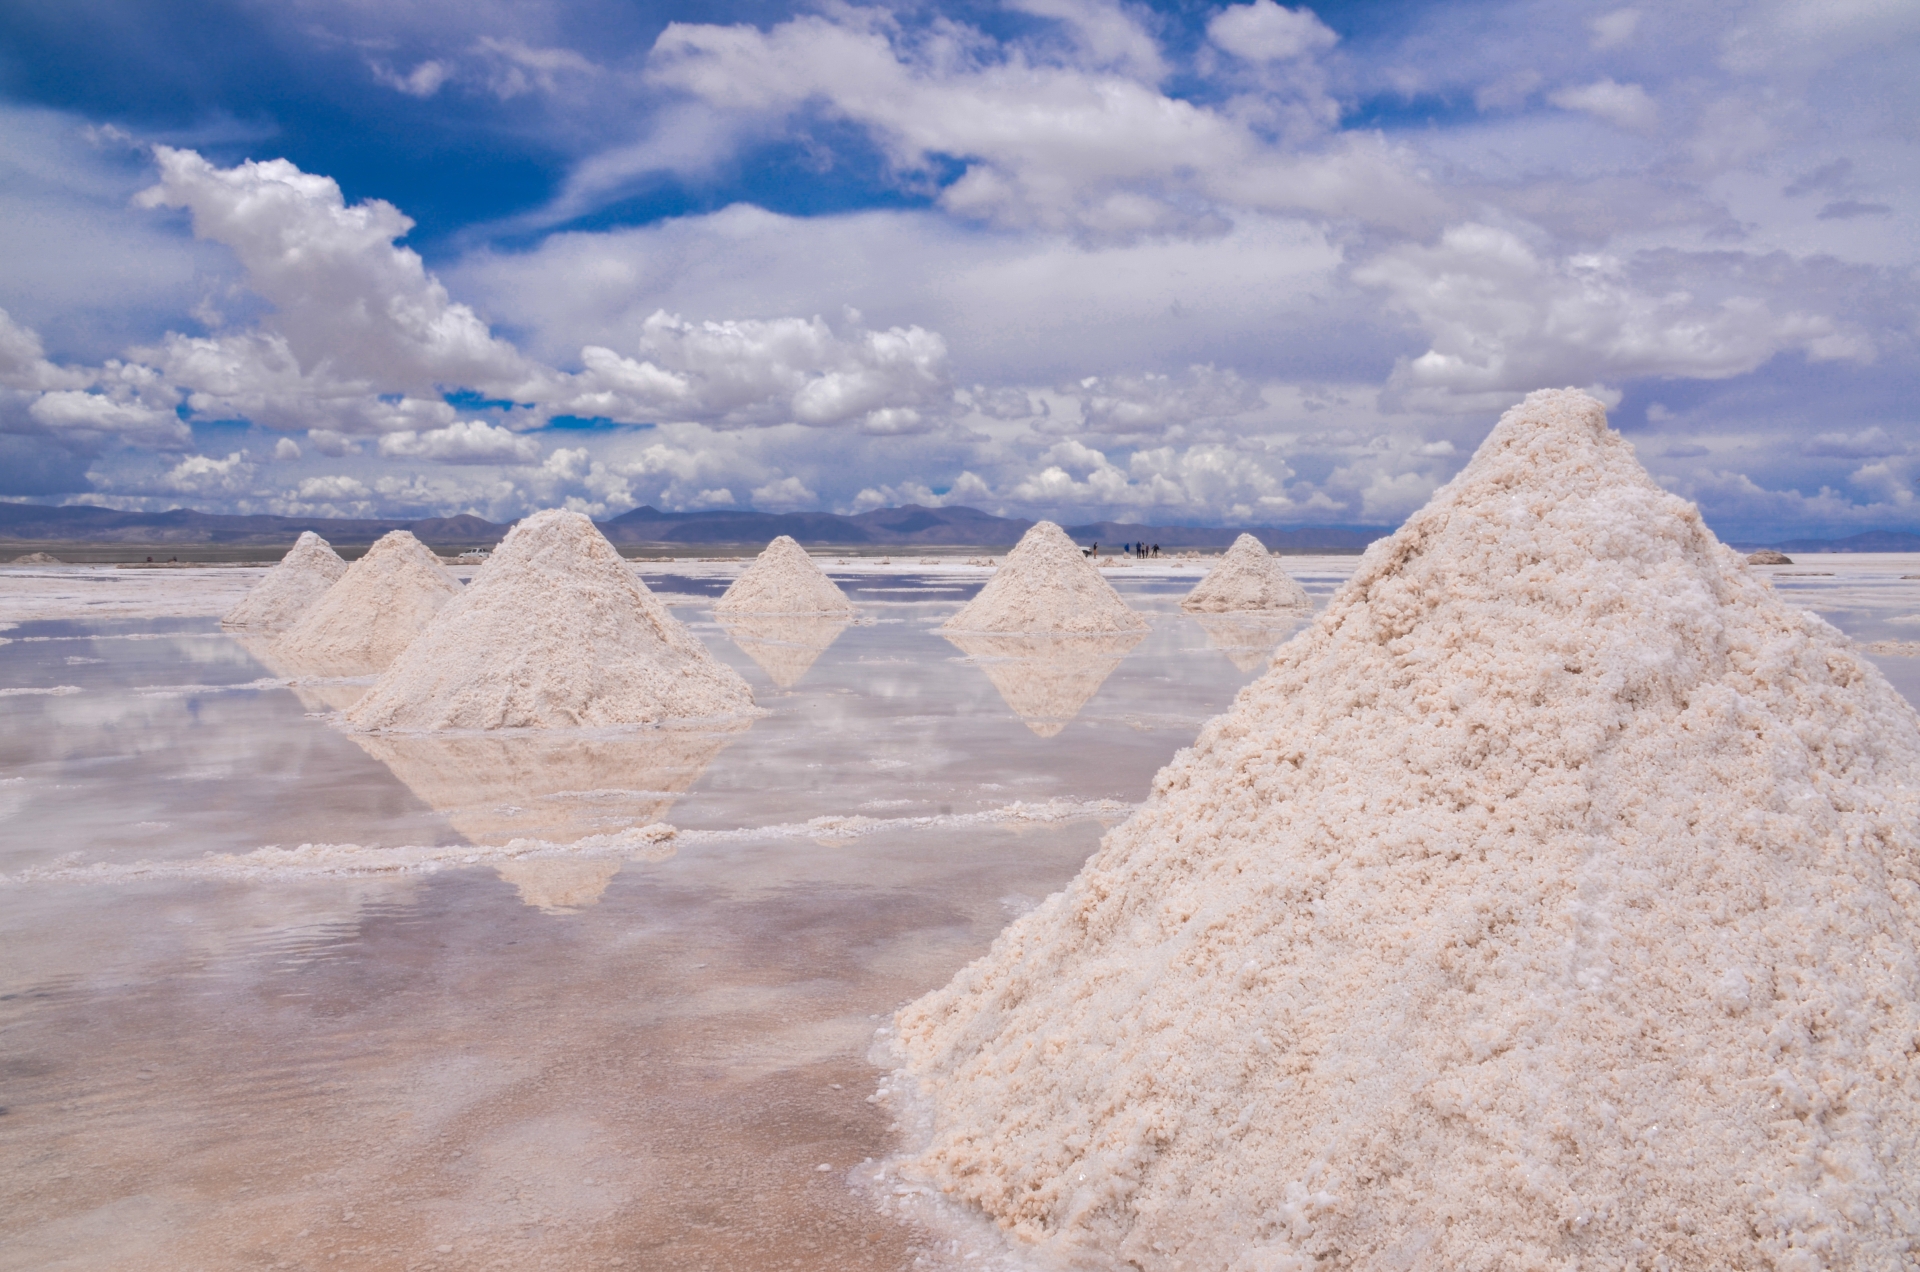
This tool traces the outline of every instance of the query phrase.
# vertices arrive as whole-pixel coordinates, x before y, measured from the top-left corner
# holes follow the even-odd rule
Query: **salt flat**
[[[982,951],[1007,920],[1064,883],[1165,762],[1253,676],[1176,604],[1205,566],[1177,561],[1117,565],[1107,575],[1151,629],[1088,688],[1086,665],[961,651],[932,630],[979,588],[985,567],[900,556],[888,562],[823,559],[860,614],[838,633],[760,631],[742,647],[710,618],[710,605],[744,561],[651,562],[640,572],[715,653],[748,679],[767,714],[744,728],[446,747],[378,745],[335,728],[328,715],[355,686],[288,684],[216,624],[261,571],[0,568],[0,825],[0,1010],[6,1081],[0,1125],[0,1268],[357,1267],[895,1268],[967,1254],[880,1214],[851,1180],[894,1146],[866,1049],[881,1019]],[[1764,570],[1777,590],[1864,642],[1920,639],[1919,556],[1834,556]],[[1352,570],[1354,558],[1287,558],[1286,565],[1320,603]],[[1910,699],[1920,692],[1920,658],[1875,656]],[[784,688],[757,658],[800,673]]]

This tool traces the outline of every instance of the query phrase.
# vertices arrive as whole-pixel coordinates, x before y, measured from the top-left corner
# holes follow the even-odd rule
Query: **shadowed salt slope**
[[[307,675],[350,676],[373,674],[384,670],[427,626],[436,613],[462,590],[457,580],[441,566],[434,554],[408,531],[394,531],[382,537],[310,606],[272,647],[278,662]]]
[[[777,536],[713,605],[716,617],[776,614],[824,615],[851,618],[855,609],[848,598],[790,535]]]
[[[1217,566],[1181,601],[1181,609],[1191,613],[1226,613],[1280,611],[1307,612],[1313,607],[1309,596],[1256,537],[1241,533]]]
[[[1036,635],[958,632],[942,634],[980,666],[1008,706],[1040,737],[1056,737],[1096,694],[1127,653],[1144,638],[1145,632],[1086,635]]]
[[[1071,885],[1004,932],[988,955],[896,1017],[905,1066],[930,1104],[931,1139],[902,1165],[1053,1254],[1144,1268],[1364,1267],[1904,1267],[1920,1225],[1916,827],[1920,825],[1920,735],[1914,711],[1835,629],[1786,605],[1678,499],[1658,489],[1587,395],[1539,392],[1505,416],[1465,470],[1391,538],[1374,546],[1329,608],[1156,778],[1149,802],[1106,841]]]
[[[222,626],[268,632],[284,630],[294,624],[348,569],[347,563],[335,553],[328,542],[313,531],[302,532],[293,547],[238,604],[222,615]]]
[[[751,691],[739,674],[719,661],[657,600],[585,515],[550,509],[518,522],[465,588],[345,716],[355,728],[411,730],[606,727],[738,715],[753,709]]]
[[[752,658],[778,687],[784,690],[792,689],[817,660],[850,624],[848,618],[829,614],[760,614],[735,612],[721,617],[722,625],[735,644]]]
[[[1145,631],[1147,621],[1133,611],[1058,525],[1042,520],[1029,529],[978,594],[941,627],[949,632],[1095,633]]]

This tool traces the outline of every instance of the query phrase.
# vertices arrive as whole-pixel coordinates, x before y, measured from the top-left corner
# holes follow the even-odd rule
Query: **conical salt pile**
[[[273,657],[302,674],[337,676],[365,675],[382,671],[414,640],[441,607],[462,591],[460,583],[440,565],[433,553],[408,531],[392,531],[374,543],[365,556],[353,563],[318,599],[313,601],[273,647]]]
[[[290,626],[347,571],[348,566],[317,532],[302,532],[293,547],[222,619],[222,626],[260,631],[280,631]]]
[[[942,626],[942,630],[964,632],[1088,633],[1146,630],[1147,624],[1123,600],[1057,524],[1041,520],[1029,529],[979,593]]]
[[[600,727],[738,715],[753,709],[750,689],[740,675],[719,661],[655,598],[590,520],[570,510],[547,510],[524,519],[513,528],[466,587],[345,716],[358,728],[415,730],[574,727]]]
[[[1282,569],[1278,561],[1254,535],[1241,533],[1217,566],[1181,601],[1181,609],[1194,613],[1231,613],[1311,610],[1312,603],[1305,590]]]
[[[848,598],[791,536],[777,536],[714,605],[714,615],[723,620],[730,616],[757,614],[795,614],[851,616],[854,608]]]
[[[1920,1259],[1920,718],[1873,667],[1820,618],[1791,608],[1640,467],[1595,400],[1571,390],[1535,393],[1503,419],[1464,471],[1364,561],[1320,618],[1157,778],[1148,804],[1109,837],[1072,885],[1008,929],[986,956],[896,1018],[906,1069],[930,1104],[931,1140],[903,1164],[1065,1264],[1146,1269],[1411,1268],[1893,1269]]]

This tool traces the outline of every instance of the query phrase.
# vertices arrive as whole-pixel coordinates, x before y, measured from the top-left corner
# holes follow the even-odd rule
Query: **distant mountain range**
[[[126,512],[86,505],[59,507],[0,502],[0,540],[166,546],[286,547],[304,530],[313,530],[340,546],[363,545],[394,529],[406,529],[436,548],[480,548],[498,542],[511,527],[470,515],[421,519],[347,519],[215,514],[182,509],[161,513]],[[908,505],[847,516],[816,511],[784,514],[717,510],[673,513],[642,506],[598,525],[615,544],[639,546],[759,546],[782,533],[813,546],[860,547],[958,546],[992,548],[1010,547],[1033,524],[1032,520],[1003,518],[970,508]],[[1160,526],[1104,521],[1065,527],[1074,540],[1114,546],[1141,541],[1172,549],[1225,548],[1245,529],[1274,550],[1296,553],[1358,553],[1392,526],[1244,527]]]
[[[1746,552],[1764,547],[1790,553],[1920,552],[1920,534],[1898,531],[1872,531],[1836,539],[1805,538],[1734,545]]]

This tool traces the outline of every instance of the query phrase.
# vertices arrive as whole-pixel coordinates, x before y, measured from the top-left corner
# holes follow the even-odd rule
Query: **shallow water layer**
[[[919,1237],[847,1185],[851,1169],[891,1147],[864,1053],[882,1017],[977,955],[1007,920],[1064,882],[1175,751],[1251,677],[1247,641],[1277,643],[1286,627],[1221,642],[1174,607],[1190,580],[1171,572],[1118,580],[1154,625],[1116,650],[1049,645],[968,653],[933,631],[985,574],[894,571],[845,578],[862,614],[853,625],[720,628],[705,607],[726,581],[710,572],[648,575],[713,650],[747,676],[766,715],[711,727],[567,737],[368,738],[340,731],[327,715],[364,687],[351,682],[287,682],[264,649],[223,634],[210,616],[23,621],[0,649],[0,816],[5,816],[0,955],[0,1267],[904,1267]],[[628,842],[617,832],[664,821],[673,835]]]
[[[767,714],[723,727],[565,738],[368,739],[339,731],[327,717],[362,685],[296,683],[216,626],[234,584],[223,576],[200,609],[177,596],[108,618],[54,608],[3,633],[0,675],[0,1268],[903,1268],[935,1251],[923,1230],[879,1211],[848,1181],[893,1146],[866,1049],[882,1018],[980,953],[1007,921],[1065,882],[1166,761],[1255,674],[1281,630],[1224,629],[1180,615],[1175,604],[1199,571],[1114,571],[1116,585],[1153,623],[1139,642],[955,645],[933,631],[985,574],[902,565],[836,572],[862,609],[856,624],[721,628],[706,608],[736,566],[647,572],[714,652],[746,675]],[[1920,559],[1856,558],[1775,570],[1775,586],[1864,641],[1918,641]],[[1920,657],[1875,658],[1910,697],[1920,689]],[[1322,601],[1352,561],[1299,572]]]

